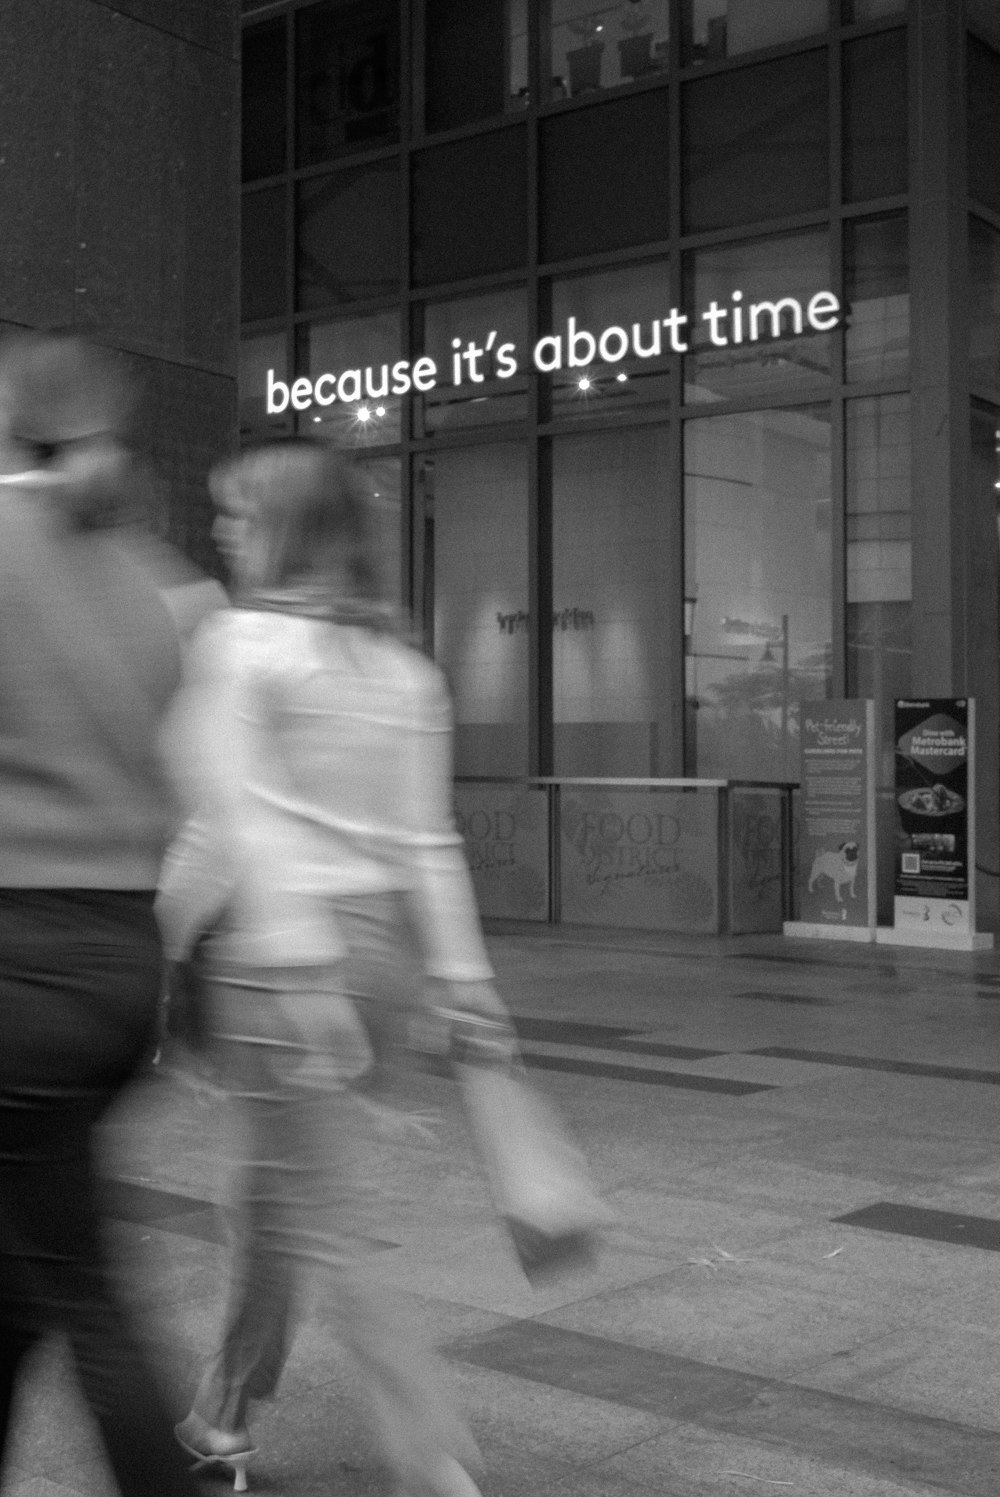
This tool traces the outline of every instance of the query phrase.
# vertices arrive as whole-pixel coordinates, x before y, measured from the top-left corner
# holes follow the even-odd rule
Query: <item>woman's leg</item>
[[[93,1127],[142,1063],[154,1032],[160,984],[160,952],[150,896],[84,891],[0,891],[0,1341],[5,1349],[0,1396],[10,1399],[19,1358],[34,1339],[55,1328],[67,1333],[81,1389],[96,1418],[117,1483],[125,1497],[188,1497],[193,1488],[172,1437],[170,1416],[149,1365],[111,1289],[101,1247],[92,1152]]]
[[[401,1006],[412,994],[413,969],[396,951],[395,901],[351,901],[355,961],[311,987],[306,974],[261,974],[259,987],[231,980],[210,984],[218,1061],[244,1117],[234,1269],[223,1334],[199,1386],[192,1413],[210,1427],[229,1434],[243,1433],[250,1399],[270,1396],[277,1386],[294,1330],[293,1297],[306,1274],[314,1278],[336,1324],[338,1338],[352,1360],[383,1459],[411,1497],[472,1497],[476,1490],[461,1467],[478,1465],[478,1452],[446,1389],[442,1368],[390,1296],[374,1282],[349,1237],[353,1199],[350,1138],[356,1129],[344,1076],[358,1070],[358,1036],[343,1008],[343,987],[360,1002]]]
[[[372,1277],[364,1262],[340,1262],[332,1291],[340,1336],[360,1375],[358,1380],[383,1458],[407,1497],[473,1497],[477,1490],[464,1468],[478,1469],[482,1461],[474,1440],[458,1411],[442,1365],[412,1320]],[[350,952],[343,973],[344,990],[378,1033],[390,1037],[386,1049],[405,1034],[406,1021],[422,1004],[422,974],[407,940],[402,901],[393,895],[338,900],[335,915]],[[395,1066],[388,1052],[383,1056],[390,1073]]]
[[[331,1234],[328,1152],[337,1146],[330,1123],[331,1097],[327,1090],[302,1083],[316,1056],[303,1026],[298,1025],[271,977],[268,985],[230,979],[209,982],[214,1055],[239,1116],[231,1275],[222,1333],[217,1349],[206,1366],[193,1403],[193,1413],[212,1429],[233,1435],[244,1433],[250,1400],[274,1396],[295,1333],[295,1309],[304,1262],[326,1252]],[[308,1141],[319,1131],[326,1140],[320,1171]],[[310,996],[314,1005],[329,1000],[329,993]]]

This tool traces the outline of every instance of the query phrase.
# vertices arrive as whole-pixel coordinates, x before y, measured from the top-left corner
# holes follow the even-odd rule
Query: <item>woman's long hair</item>
[[[371,501],[360,474],[335,446],[323,441],[297,437],[256,446],[215,470],[210,483],[217,503],[240,511],[247,518],[254,555],[255,582],[239,599],[244,605],[305,613],[344,622],[362,622],[389,628],[395,623],[395,612],[382,588],[377,533]]]

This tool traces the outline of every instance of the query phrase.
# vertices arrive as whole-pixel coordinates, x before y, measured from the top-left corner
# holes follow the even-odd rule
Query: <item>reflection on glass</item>
[[[297,415],[299,430],[305,434],[329,434],[352,451],[399,441],[402,395],[394,392],[401,382],[394,367],[401,361],[399,314],[392,310],[369,316],[301,326],[297,330],[298,354],[295,375],[308,380],[312,390],[302,392],[302,406]]]
[[[411,247],[413,284],[423,286],[447,283],[522,267],[528,251],[527,134],[523,124],[448,142],[412,154]]]
[[[547,262],[557,262],[622,249],[635,253],[638,246],[665,241],[670,233],[670,211],[667,187],[669,167],[669,93],[657,87],[605,100],[599,108],[562,109],[540,120],[539,147],[539,175],[542,186],[539,208],[540,258]]]
[[[909,370],[909,320],[910,312],[907,219],[905,213],[885,217],[850,221],[845,225],[844,266],[847,327],[845,342],[846,378],[851,382],[906,376]]]
[[[827,405],[696,419],[685,424],[685,493],[686,772],[697,776],[775,781],[798,779],[798,703],[829,695],[831,663],[831,533],[830,414]]]
[[[279,17],[261,24],[247,27],[242,33],[242,136],[241,155],[242,179],[247,181],[280,173],[285,168],[286,120],[286,41],[285,18]]]
[[[529,23],[528,0],[507,0],[507,29],[508,61],[507,70],[509,97],[509,107],[522,108],[527,106],[529,93],[528,60],[528,29]]]
[[[363,476],[370,499],[379,542],[377,549],[383,595],[400,606],[403,602],[401,540],[401,466],[399,458],[361,453],[355,462]]]
[[[279,316],[286,310],[286,234],[285,189],[279,185],[243,193],[241,207],[241,238],[242,242],[241,279],[241,320],[247,322]]]
[[[530,361],[527,340],[526,296],[523,288],[504,289],[486,295],[428,304],[424,311],[423,353],[432,358],[438,371],[438,385],[422,397],[423,433],[523,419],[527,413],[527,371]]]
[[[823,32],[827,29],[828,0],[683,0],[683,18],[685,42],[684,61],[690,63],[712,62],[763,48],[791,42]]]
[[[325,0],[295,12],[296,102],[296,157],[298,166],[317,164],[342,152],[395,142],[399,132],[399,23],[398,0],[357,0],[351,4],[338,0]]]
[[[415,539],[422,552],[426,592],[430,593],[434,657],[444,670],[454,698],[456,775],[518,777],[528,773],[528,456],[522,443],[504,443],[438,451],[415,460],[416,513],[423,516],[424,534]]]
[[[828,194],[829,121],[828,116],[828,62],[825,48],[693,78],[682,87],[683,220],[686,232],[695,232],[774,219],[827,207]]]
[[[906,31],[900,27],[858,38],[843,48],[843,200],[853,202],[906,192],[908,181],[907,74]]]
[[[671,310],[669,270],[665,259],[623,269],[553,280],[551,328],[542,330],[560,343],[549,345],[554,358],[557,352],[562,366],[551,374],[553,415],[596,414],[668,398],[668,371],[673,357],[669,329],[663,325]]]
[[[296,185],[296,309],[311,310],[341,303],[398,294],[401,264],[399,209],[399,167],[397,161],[380,161],[361,168],[351,168],[319,178],[306,179]]]
[[[665,687],[673,619],[681,612],[668,584],[669,543],[668,434],[664,427],[557,438],[553,444],[553,584],[554,772],[563,776],[656,776],[663,773],[671,710]]]
[[[528,0],[437,0],[425,0],[425,119],[427,132],[446,130],[503,115],[505,111],[526,108],[528,93]]]
[[[553,0],[551,15],[551,97],[572,98],[659,74],[666,68],[668,44],[668,0]]]
[[[276,332],[254,337],[244,337],[239,344],[238,361],[238,400],[241,444],[260,441],[288,432],[291,428],[291,421],[287,413],[267,415],[266,401],[269,372],[274,371],[275,378],[284,379],[286,364],[286,338],[284,332]]]
[[[824,387],[830,378],[831,334],[811,327],[807,312],[813,295],[829,288],[829,252],[826,232],[807,232],[696,251],[687,257],[686,274],[693,320],[688,330],[692,351],[685,359],[685,400],[692,401],[765,396],[782,391]],[[705,317],[714,307],[719,315],[714,323]],[[741,313],[738,325],[734,313],[738,307]]]
[[[966,0],[966,16],[969,25],[993,42],[995,46],[1000,46],[1000,11],[995,0]]]
[[[911,540],[910,413],[909,396],[900,394],[848,402],[845,446],[847,511],[846,520],[847,563],[847,695],[870,698],[881,704],[890,723],[893,699],[911,694]]]
[[[970,238],[969,244],[970,274],[969,282],[970,376],[974,383],[995,387],[1000,386],[1000,231],[982,220],[970,216],[969,228]]]
[[[844,25],[857,24],[866,24],[894,16],[905,14],[908,0],[842,0],[842,21]],[[979,0],[985,5],[992,6],[995,0]]]
[[[1000,125],[1000,55],[971,34],[967,42],[967,148],[969,197],[1000,213],[1000,181],[993,162]]]

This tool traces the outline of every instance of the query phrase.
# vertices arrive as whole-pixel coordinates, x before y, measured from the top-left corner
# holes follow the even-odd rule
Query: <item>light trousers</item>
[[[209,1009],[216,1061],[242,1118],[232,1269],[222,1338],[202,1377],[194,1402],[194,1410],[217,1429],[238,1430],[246,1424],[250,1401],[274,1395],[288,1357],[308,1280],[313,1279],[348,1361],[383,1461],[407,1490],[433,1492],[443,1453],[467,1467],[478,1465],[478,1452],[445,1387],[442,1367],[382,1287],[375,1284],[350,1232],[358,1230],[352,1141],[358,1143],[358,1110],[349,1093],[348,1078],[370,1059],[369,1043],[342,995],[347,993],[367,1017],[375,1051],[382,1051],[419,991],[420,978],[402,943],[399,902],[390,896],[338,902],[336,914],[352,955],[320,982],[316,973],[217,971],[209,983]]]

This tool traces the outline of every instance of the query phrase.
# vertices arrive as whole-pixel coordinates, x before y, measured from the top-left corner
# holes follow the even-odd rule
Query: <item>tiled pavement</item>
[[[679,1497],[776,1491],[818,1497],[887,1497],[936,1492],[1000,1495],[1000,958],[757,939],[717,941],[494,926],[490,945],[536,1081],[568,1116],[618,1217],[597,1267],[533,1290],[519,1274],[486,1200],[451,1082],[424,1074],[412,1078],[413,1101],[441,1108],[438,1145],[379,1145],[363,1205],[373,1264],[441,1347],[486,1459],[486,1497]],[[150,1084],[107,1133],[112,1232],[130,1294],[141,1302],[181,1400],[217,1323],[224,1269],[225,1115],[220,1104],[164,1079]],[[304,1322],[277,1402],[259,1412],[252,1490],[376,1497],[387,1485],[372,1465],[321,1301]],[[101,1458],[54,1347],[32,1369],[3,1489],[6,1497],[97,1497],[110,1489]]]

